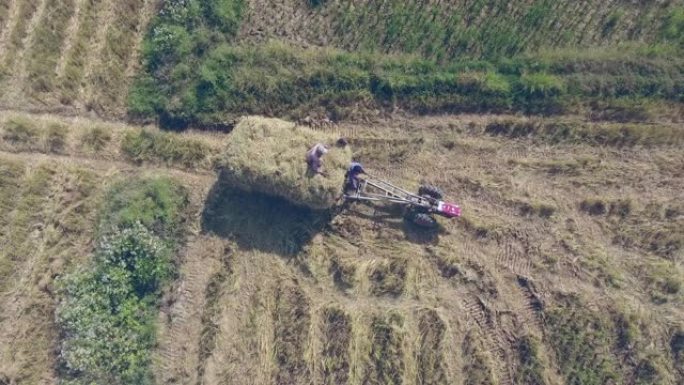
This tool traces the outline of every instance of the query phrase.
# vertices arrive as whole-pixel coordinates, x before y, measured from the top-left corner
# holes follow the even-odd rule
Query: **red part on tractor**
[[[437,209],[435,212],[438,214],[448,218],[455,218],[461,216],[461,210],[460,206],[452,203],[442,202],[444,201],[439,201],[437,205]]]

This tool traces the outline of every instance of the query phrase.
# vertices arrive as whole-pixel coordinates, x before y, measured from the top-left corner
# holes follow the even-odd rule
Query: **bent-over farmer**
[[[327,147],[321,143],[316,143],[306,154],[306,161],[309,167],[314,174],[319,174],[326,175],[322,170],[322,158],[328,151]]]

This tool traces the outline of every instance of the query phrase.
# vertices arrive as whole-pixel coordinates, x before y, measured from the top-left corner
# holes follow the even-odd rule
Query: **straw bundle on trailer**
[[[351,150],[347,147],[334,146],[338,137],[332,134],[317,131],[282,120],[258,117],[244,117],[232,131],[230,140],[221,160],[221,177],[224,182],[246,191],[257,191],[262,193],[281,197],[295,204],[315,209],[326,209],[332,207],[342,190],[346,170],[351,161]],[[329,150],[322,158],[325,175],[313,174],[308,168],[306,161],[306,152],[317,143],[322,143],[328,146]]]

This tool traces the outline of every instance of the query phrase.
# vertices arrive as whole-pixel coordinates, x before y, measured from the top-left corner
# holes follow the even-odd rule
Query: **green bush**
[[[160,286],[171,274],[171,264],[170,251],[166,245],[156,236],[139,223],[135,223],[132,227],[125,228],[117,232],[111,237],[104,238],[96,255],[97,263],[107,265],[122,267],[129,273],[129,279],[139,297],[158,291]]]
[[[186,190],[169,178],[163,177],[142,179],[135,179],[117,183],[112,186],[105,198],[105,202],[100,214],[99,227],[100,234],[106,234],[114,230],[131,227],[139,222],[163,238],[172,238],[178,234],[183,222],[184,210],[188,201],[188,196]]]
[[[150,350],[154,343],[154,308],[155,296],[153,296],[170,275],[172,265],[169,250],[165,243],[140,224],[122,230],[103,240],[96,251],[94,266],[79,269],[65,276],[59,283],[59,295],[61,299],[56,312],[57,320],[64,336],[59,355],[67,372],[67,377],[72,377],[75,383],[152,384],[152,374],[150,370]]]
[[[151,308],[134,294],[130,281],[130,272],[122,268],[114,266],[100,266],[80,269],[67,275],[59,281],[59,295],[61,300],[56,310],[56,317],[63,336],[60,352],[60,360],[65,370],[64,376],[76,384],[108,383],[113,384],[152,384],[152,374],[149,368],[150,361],[149,350],[153,346],[154,336],[153,320],[155,315]]]
[[[66,384],[154,384],[151,366],[151,351],[155,343],[155,322],[160,289],[173,275],[172,252],[180,232],[183,211],[187,202],[186,192],[167,178],[156,178],[117,183],[110,189],[100,215],[100,231],[99,241],[92,263],[88,266],[78,268],[58,280],[58,303],[56,317],[62,338],[59,354],[61,377]]]
[[[217,28],[221,33],[232,35],[236,33],[240,25],[242,17],[243,10],[245,6],[245,0],[205,0],[201,2],[205,9],[205,18],[212,26]]]

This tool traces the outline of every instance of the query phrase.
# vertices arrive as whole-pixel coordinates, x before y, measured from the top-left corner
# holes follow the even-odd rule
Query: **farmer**
[[[349,167],[345,176],[346,178],[346,184],[345,191],[352,191],[358,194],[359,184],[359,174],[365,174],[365,170],[364,170],[362,165],[358,162],[352,162]]]
[[[320,174],[325,176],[325,174],[322,170],[322,156],[326,154],[328,151],[327,147],[321,143],[316,143],[306,154],[306,161],[311,171],[315,174]]]

